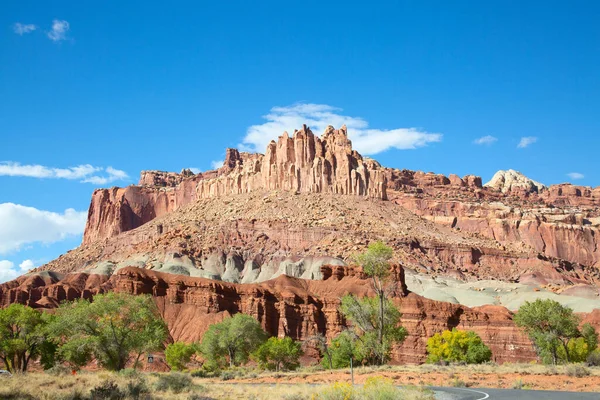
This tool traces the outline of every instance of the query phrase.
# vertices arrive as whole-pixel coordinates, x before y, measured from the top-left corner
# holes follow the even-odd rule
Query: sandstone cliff
[[[240,312],[254,316],[271,335],[291,337],[301,341],[319,332],[331,339],[342,330],[346,323],[339,311],[340,298],[345,294],[372,295],[370,284],[356,268],[337,266],[322,266],[322,281],[308,281],[284,276],[259,284],[242,285],[154,272],[130,267],[120,270],[109,278],[103,275],[74,274],[63,276],[45,273],[31,277],[23,277],[0,286],[0,305],[5,306],[16,302],[38,308],[53,309],[60,301],[81,298],[92,298],[95,294],[114,291],[136,294],[151,294],[168,325],[172,340],[195,341],[200,339],[210,324],[219,321],[226,316]],[[454,327],[476,331],[491,349],[496,362],[530,361],[536,357],[529,339],[511,322],[511,313],[502,307],[492,306],[471,309],[463,306],[428,300],[406,290],[402,268],[396,267],[395,272],[400,284],[393,298],[403,312],[402,323],[410,333],[407,339],[393,351],[393,363],[422,363],[426,356],[426,339],[435,333]]]
[[[143,171],[139,185],[125,188],[99,189],[93,194],[84,235],[84,244],[111,237],[140,226],[155,218],[176,210],[199,199],[235,194],[241,194],[259,190],[280,190],[298,193],[327,193],[362,196],[386,199],[386,177],[380,165],[373,160],[365,159],[353,149],[344,125],[337,131],[330,125],[321,137],[316,136],[305,125],[301,130],[295,131],[291,138],[286,132],[276,141],[271,141],[264,155],[243,153],[229,148],[223,167],[218,170],[196,175],[187,169],[178,174],[153,171]]]

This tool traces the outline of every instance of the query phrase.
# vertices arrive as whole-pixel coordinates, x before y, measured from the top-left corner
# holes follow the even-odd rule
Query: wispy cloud
[[[128,175],[124,171],[115,169],[110,166],[105,169],[105,173],[109,175],[101,176],[91,176],[82,180],[82,182],[95,184],[102,185],[116,181],[122,181],[128,179]]]
[[[71,235],[79,235],[83,232],[87,217],[87,211],[77,211],[69,208],[62,213],[47,211],[12,203],[0,203],[0,210],[0,250],[0,254],[19,250],[22,246],[33,243],[53,243],[64,239]]]
[[[568,173],[567,176],[574,180],[584,179],[584,174],[577,172],[570,172],[572,173]]]
[[[37,28],[37,26],[33,24],[28,24],[16,23],[13,25],[13,29],[16,34],[21,35],[29,33],[35,31]]]
[[[34,268],[35,268],[35,263],[31,260],[27,259],[20,263],[17,269],[13,261],[7,260],[0,260],[0,283],[12,280]]]
[[[215,170],[218,169],[222,167],[224,162],[223,160],[213,160],[215,161],[211,161],[211,168]]]
[[[534,143],[537,142],[538,138],[537,137],[529,136],[527,137],[522,137],[517,147],[520,148],[525,148]]]
[[[124,171],[115,169],[110,166],[106,168],[101,167],[97,167],[87,164],[66,168],[57,168],[38,165],[23,165],[17,162],[0,162],[0,176],[26,177],[76,180],[100,185],[116,181],[128,179],[128,175]]]
[[[475,139],[473,143],[479,145],[488,145],[488,146],[493,144],[498,140],[496,137],[489,135],[478,138],[479,139]]]
[[[57,20],[53,20],[51,31],[46,32],[49,39],[55,42],[59,42],[67,39],[67,34],[70,28],[70,24],[64,20]]]
[[[340,115],[341,109],[329,105],[300,103],[285,107],[273,107],[268,115],[262,116],[267,122],[249,127],[240,148],[249,151],[264,151],[269,142],[275,139],[285,131],[292,133],[294,129],[298,129],[304,124],[308,125],[316,133],[321,134],[329,124],[337,128],[344,124],[347,126],[349,135],[355,149],[364,154],[376,154],[392,148],[401,149],[414,149],[442,140],[442,134],[430,133],[415,128],[377,129],[369,128],[368,122],[362,118]]]

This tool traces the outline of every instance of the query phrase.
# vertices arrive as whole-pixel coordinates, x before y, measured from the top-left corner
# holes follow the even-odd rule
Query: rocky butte
[[[563,184],[546,187],[513,170],[499,171],[485,186],[479,176],[450,176],[384,167],[353,150],[345,128],[328,127],[319,138],[306,126],[290,135],[286,133],[268,145],[264,154],[251,154],[228,148],[222,168],[204,173],[143,171],[139,183],[125,188],[98,189],[93,193],[82,245],[32,272],[0,286],[0,301],[3,306],[16,302],[48,310],[64,301],[112,291],[152,295],[166,320],[173,340],[198,340],[208,325],[238,311],[254,315],[269,333],[302,340],[320,331],[330,339],[347,324],[337,307],[344,293],[369,294],[371,289],[359,268],[352,266],[353,256],[375,240],[383,240],[394,249],[395,274],[401,285],[393,300],[400,305],[410,337],[394,351],[394,362],[423,362],[426,338],[437,332],[454,327],[476,330],[491,348],[497,361],[528,361],[536,357],[530,342],[512,323],[512,313],[525,301],[541,297],[555,299],[583,313],[585,320],[600,326],[599,270],[600,189]]]

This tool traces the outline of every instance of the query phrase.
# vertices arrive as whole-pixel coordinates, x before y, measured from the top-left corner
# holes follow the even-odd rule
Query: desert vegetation
[[[585,324],[580,328],[580,318],[574,314],[572,309],[550,299],[544,300],[539,299],[533,302],[526,302],[514,316],[514,322],[528,333],[541,360],[545,363],[556,365],[560,363],[583,362],[589,360],[589,364],[597,364],[600,357],[598,350],[598,334],[590,324]]]
[[[428,357],[427,361],[431,363],[437,363],[444,362],[446,363],[455,362],[471,364],[478,364],[490,361],[492,353],[490,349],[485,345],[481,339],[475,332],[454,329],[435,334],[435,335],[428,339],[427,344]]]
[[[36,379],[46,383],[49,389],[40,397],[38,388],[28,385],[16,385],[17,379],[9,378],[0,392],[1,398],[48,399],[203,399],[220,398],[361,399],[431,398],[431,393],[415,388],[398,389],[398,385],[419,387],[428,385],[473,386],[484,384],[489,376],[511,375],[511,382],[500,380],[495,386],[524,388],[537,387],[545,377],[559,375],[584,382],[600,375],[595,366],[600,358],[597,347],[598,337],[592,325],[582,324],[572,310],[548,299],[525,304],[515,315],[515,322],[531,336],[542,362],[553,366],[531,365],[512,366],[491,364],[492,352],[475,332],[453,329],[435,334],[427,340],[428,366],[387,366],[393,346],[403,341],[408,333],[400,324],[401,313],[391,300],[398,285],[389,262],[392,255],[391,249],[381,242],[374,242],[357,259],[372,285],[372,297],[344,296],[341,300],[340,311],[348,327],[330,341],[320,334],[310,337],[302,343],[287,337],[270,337],[254,317],[239,313],[210,326],[198,343],[173,342],[164,346],[169,333],[151,297],[112,293],[95,296],[93,301],[82,299],[61,304],[54,313],[44,313],[25,306],[14,304],[0,311],[0,358],[12,373],[24,373],[35,359],[44,370],[45,374],[35,373]],[[144,373],[136,370],[144,353],[163,350],[171,373]],[[321,363],[301,368],[300,359],[307,344],[316,347],[321,353]],[[272,385],[251,395],[252,390],[228,385],[228,381]],[[72,375],[93,361],[101,368],[100,372],[81,371]],[[357,386],[349,385],[352,362]],[[300,385],[307,382],[318,384],[310,387]],[[295,384],[294,388],[286,387],[283,382]]]

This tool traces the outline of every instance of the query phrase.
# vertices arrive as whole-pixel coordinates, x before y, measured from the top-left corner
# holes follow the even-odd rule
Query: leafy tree
[[[8,371],[13,372],[25,372],[31,359],[35,359],[39,354],[40,346],[45,340],[43,328],[44,321],[40,312],[29,307],[19,304],[13,304],[8,307],[0,310],[0,358],[4,363]]]
[[[485,362],[490,360],[492,355],[490,350],[476,333],[472,331],[464,331],[453,328],[451,331],[447,330],[441,333],[438,333],[428,339],[427,343],[428,361],[433,363],[441,361],[452,362],[465,362],[468,364],[475,364]]]
[[[578,328],[579,319],[569,307],[562,306],[561,304],[553,300],[548,299],[544,300],[539,299],[533,302],[525,302],[514,316],[514,320],[517,325],[525,330],[533,341],[540,356],[544,362],[551,362],[555,364],[562,360],[571,362],[571,353],[569,347],[569,342],[582,335]],[[593,339],[588,327],[586,333],[590,341],[597,340],[597,336]]]
[[[81,366],[88,362],[92,356],[98,360],[102,366],[110,370],[122,370],[130,359],[135,360],[134,367],[145,352],[161,348],[167,336],[167,328],[150,296],[137,296],[112,292],[95,296],[93,302],[82,299],[63,304],[56,310],[56,317],[49,328],[54,339],[59,345],[59,356],[75,366]]]
[[[362,362],[362,359],[357,348],[357,339],[354,333],[346,330],[341,333],[331,341],[327,352],[322,352],[322,356],[321,364],[324,368],[333,369],[346,368],[350,366],[350,359],[358,363]]]
[[[227,359],[230,367],[242,364],[247,362],[251,353],[257,349],[266,340],[267,335],[261,327],[258,321],[249,315],[238,313],[233,316],[222,321],[222,322],[211,325],[205,334],[200,345],[200,350],[203,355],[211,367],[218,368],[223,367]]]
[[[187,344],[183,342],[175,342],[167,345],[165,352],[166,361],[170,368],[175,371],[184,370],[187,365],[190,361],[192,356],[196,353],[196,346],[193,344]]]
[[[295,341],[289,337],[280,338],[272,337],[260,346],[254,354],[254,357],[261,367],[271,370],[279,371],[284,370],[291,370],[296,369],[299,365],[299,359],[303,352],[301,348],[301,343]]]
[[[594,351],[598,348],[598,335],[594,327],[590,323],[585,323],[582,327],[581,331],[581,335],[584,339],[586,343],[588,348],[588,352],[590,353]]]
[[[57,344],[50,340],[45,340],[40,343],[39,347],[40,363],[45,371],[55,366],[57,360],[57,356],[58,348]]]
[[[380,241],[369,244],[366,252],[356,257],[356,260],[363,268],[364,273],[371,278],[372,286],[379,300],[379,316],[380,320],[377,331],[379,343],[383,345],[384,337],[384,309],[386,296],[392,287],[389,287],[388,283],[390,276],[390,261],[393,255],[393,250]]]
[[[358,298],[353,295],[347,295],[342,298],[341,310],[345,317],[351,321],[354,335],[355,347],[354,352],[363,363],[372,364],[382,364],[389,360],[393,344],[403,341],[407,334],[406,329],[400,326],[401,313],[386,297],[381,308],[380,298]]]
[[[94,351],[92,340],[88,337],[75,337],[65,341],[58,347],[57,358],[61,361],[67,362],[73,369],[77,370],[89,363],[92,360]]]
[[[582,326],[580,337],[570,339],[567,344],[568,353],[570,362],[585,362],[592,353],[597,349],[598,339],[595,329],[588,322]],[[567,355],[563,347],[559,347],[557,352],[559,360],[567,360]]]

